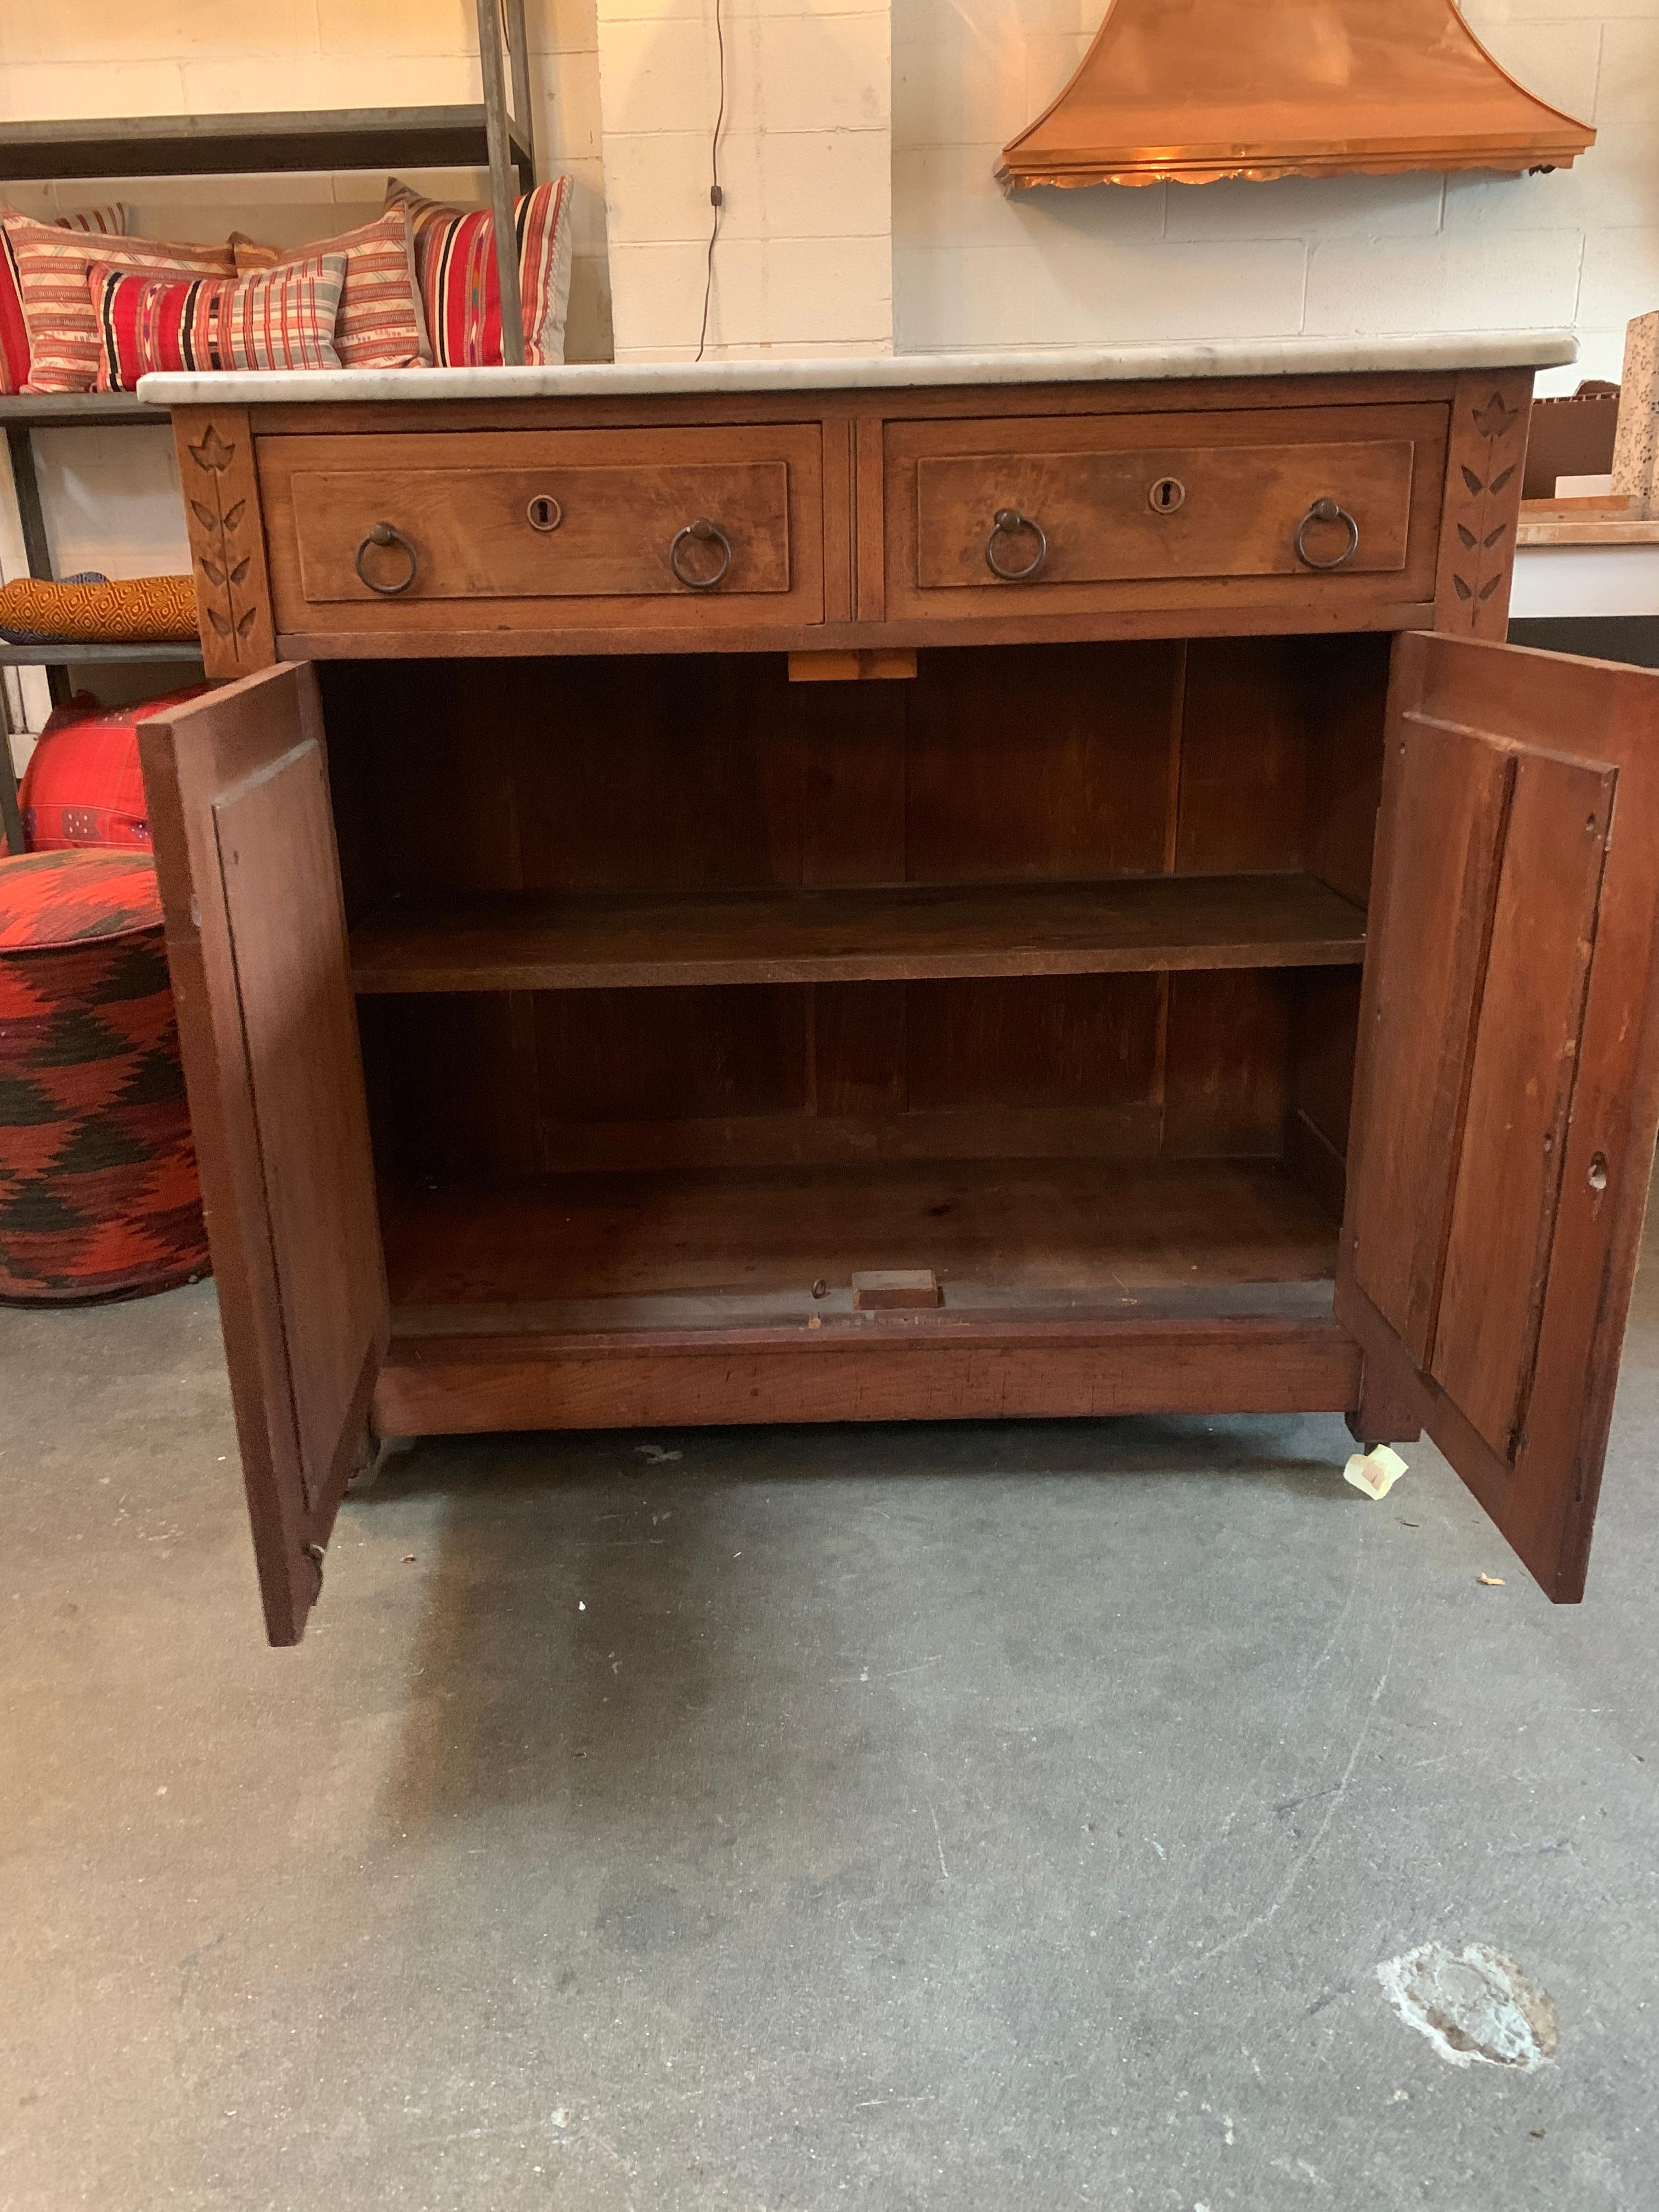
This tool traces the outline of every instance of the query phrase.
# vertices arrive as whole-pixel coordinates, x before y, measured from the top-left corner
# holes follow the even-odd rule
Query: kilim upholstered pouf
[[[35,1302],[116,1297],[167,1288],[207,1273],[208,1261],[153,863],[140,854],[80,850],[0,860],[0,1298]]]

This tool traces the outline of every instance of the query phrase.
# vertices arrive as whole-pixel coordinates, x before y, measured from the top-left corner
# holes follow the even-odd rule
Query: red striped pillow
[[[17,262],[4,222],[10,218],[23,220],[17,210],[0,206],[0,394],[13,395],[22,392],[30,374],[30,343],[20,288]],[[129,210],[125,203],[74,211],[54,219],[52,228],[117,237],[125,234]]]
[[[99,369],[100,342],[88,281],[94,260],[124,270],[137,270],[181,276],[196,274],[234,276],[234,262],[229,246],[105,238],[96,241],[26,217],[9,217],[3,223],[9,247],[15,256],[33,357],[25,390],[29,392],[88,392],[94,388]]]
[[[487,210],[464,211],[427,200],[394,178],[386,187],[388,205],[407,208],[414,232],[416,267],[434,362],[446,367],[501,365],[503,358],[493,215]],[[535,189],[515,204],[526,361],[529,366],[562,363],[570,270],[570,179],[562,176]]]
[[[333,340],[342,365],[349,368],[402,368],[426,365],[431,359],[416,283],[409,212],[399,204],[371,222],[343,235],[279,254],[233,236],[238,275],[246,275],[270,266],[285,267],[319,254],[340,254],[345,257],[347,274]]]
[[[102,262],[93,266],[88,285],[100,338],[99,390],[132,391],[142,375],[155,371],[338,368],[341,364],[332,340],[345,271],[343,254],[318,254],[307,260],[242,278],[179,277],[127,271]]]

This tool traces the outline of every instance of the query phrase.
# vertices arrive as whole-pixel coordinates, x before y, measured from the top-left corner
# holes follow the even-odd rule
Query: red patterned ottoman
[[[109,1298],[162,1290],[206,1273],[208,1260],[153,863],[137,854],[85,850],[0,859],[0,1299],[34,1302]]]

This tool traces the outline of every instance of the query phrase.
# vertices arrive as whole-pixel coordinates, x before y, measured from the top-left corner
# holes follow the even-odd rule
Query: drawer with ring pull
[[[1314,585],[1359,621],[1368,600],[1392,607],[1431,600],[1448,420],[1443,406],[1276,409],[890,422],[885,434],[888,611],[983,621],[1024,604],[1053,612],[1236,601],[1305,603]]]
[[[459,630],[712,627],[822,620],[821,432],[811,424],[678,429],[273,436],[262,441],[259,458],[277,630],[441,635]]]

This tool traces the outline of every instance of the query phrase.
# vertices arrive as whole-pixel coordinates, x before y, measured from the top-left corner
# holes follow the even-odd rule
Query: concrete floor
[[[1551,1609],[1431,1449],[1380,1506],[1340,1482],[1346,1435],[1333,1419],[512,1438],[418,1446],[344,1510],[307,1644],[277,1654],[262,1643],[210,1288],[73,1315],[0,1313],[0,2203],[6,2209],[565,2212],[901,2212],[1437,2208],[1644,2212],[1659,2204],[1659,1735],[1652,1709],[1659,1642],[1659,1267],[1639,1289],[1587,1604]],[[1385,2005],[1377,1964],[1431,1936],[1495,1944],[1554,1996],[1560,2054],[1533,2074],[1450,2066]]]

